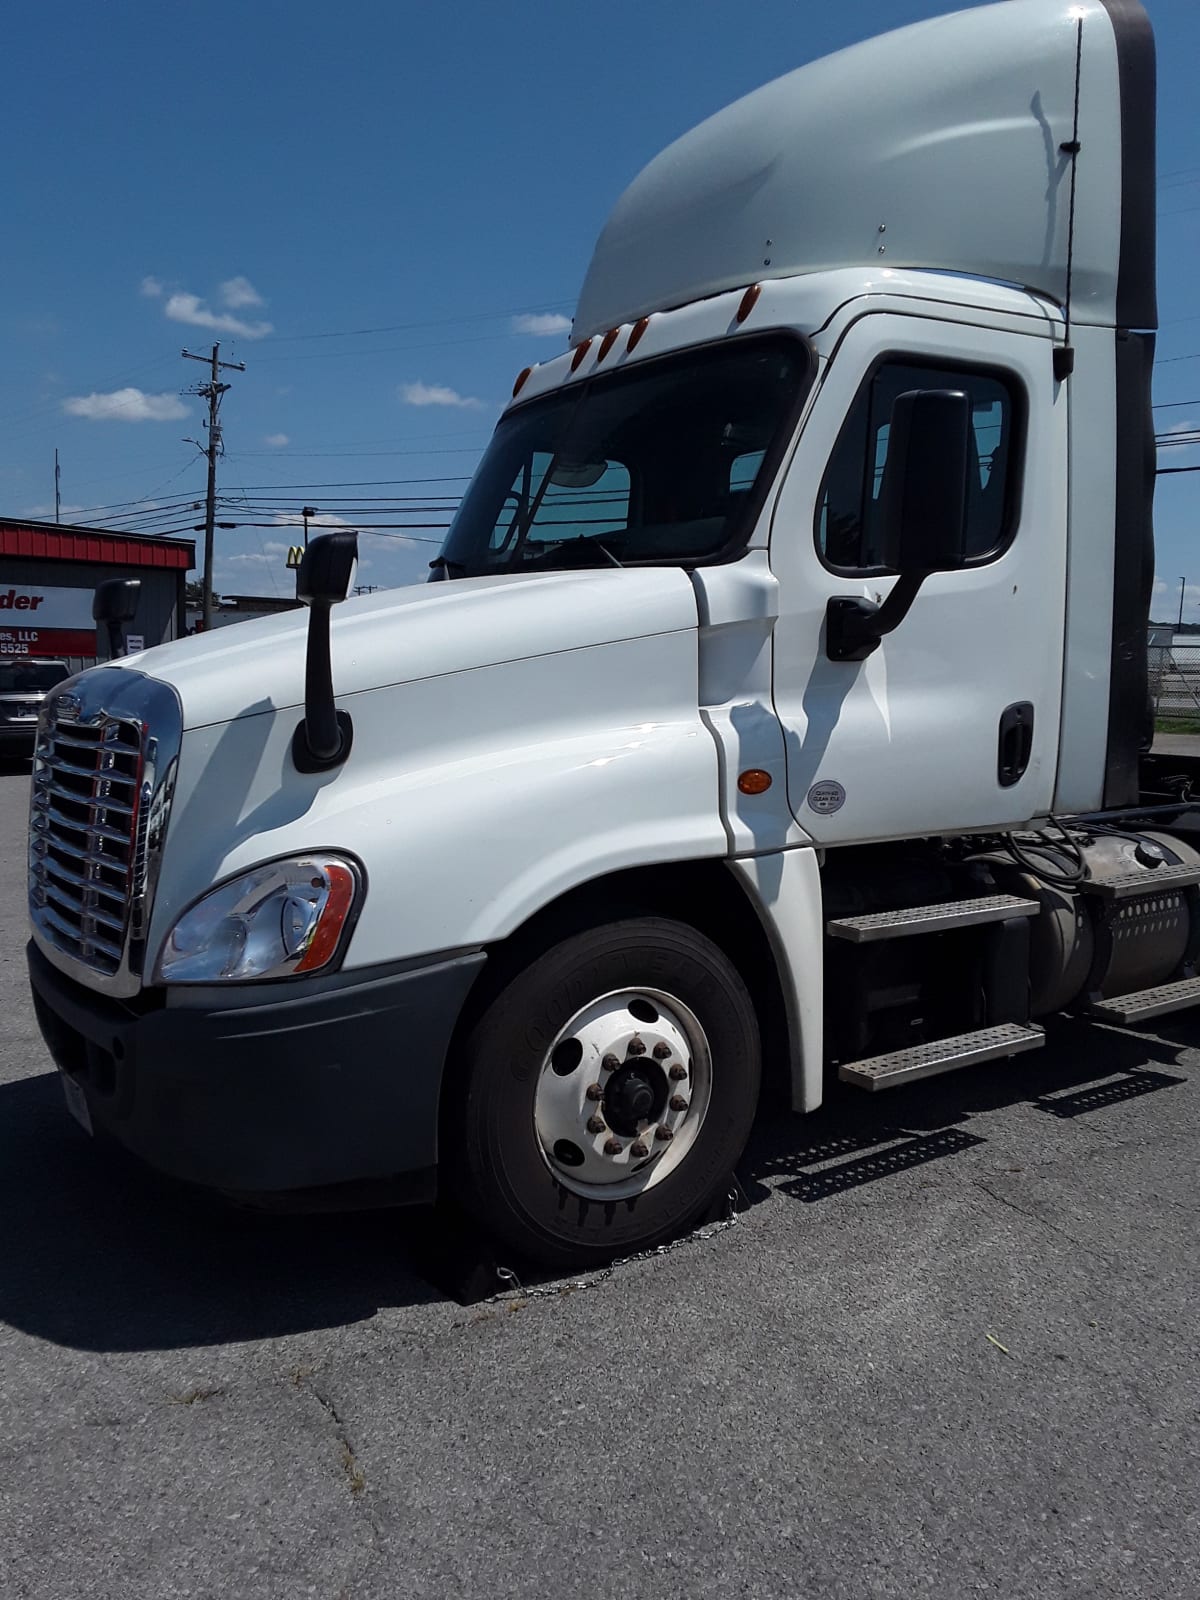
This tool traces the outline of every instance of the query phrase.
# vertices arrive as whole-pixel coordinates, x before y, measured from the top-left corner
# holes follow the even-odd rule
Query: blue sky
[[[831,7],[772,0],[742,9],[712,0],[517,0],[506,7],[464,0],[453,6],[295,0],[218,0],[199,8],[132,0],[113,6],[66,0],[14,9],[7,24],[3,367],[0,374],[0,511],[53,516],[53,451],[61,454],[64,516],[148,522],[133,503],[202,495],[205,468],[185,436],[200,437],[201,402],[180,392],[205,374],[178,354],[222,339],[222,356],[247,362],[225,401],[221,487],[242,505],[221,515],[245,525],[219,535],[218,583],[228,592],[288,592],[281,550],[295,535],[272,525],[281,507],[311,503],[329,514],[396,521],[371,495],[433,508],[409,517],[437,524],[474,464],[519,368],[558,349],[597,232],[620,189],[664,144],[722,105],[793,66],[889,27],[941,13],[943,0],[845,0]],[[1194,112],[1200,9],[1195,0],[1149,0],[1160,62],[1160,429],[1200,424],[1200,310],[1193,290],[1200,234],[1200,125]],[[1200,621],[1200,473],[1158,480],[1159,574],[1169,594],[1188,576],[1188,617]],[[363,580],[391,584],[419,575],[433,549],[383,535],[367,545]],[[1200,463],[1200,449],[1172,449],[1160,464]],[[200,519],[184,505],[169,526]]]

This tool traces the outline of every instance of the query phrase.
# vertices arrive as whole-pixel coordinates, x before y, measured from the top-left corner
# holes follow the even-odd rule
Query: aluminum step
[[[1200,866],[1166,866],[1156,869],[1099,879],[1084,879],[1079,886],[1080,892],[1106,899],[1127,899],[1169,892],[1200,884]]]
[[[1099,1001],[1087,1006],[1085,1013],[1088,1017],[1121,1025],[1147,1020],[1181,1010],[1200,1003],[1200,977],[1193,977],[1106,1000]]]
[[[828,935],[857,944],[944,931],[991,923],[1014,917],[1031,917],[1039,912],[1038,902],[1010,895],[993,895],[984,897],[911,907],[833,920],[827,924]]]
[[[837,1072],[841,1080],[872,1092],[990,1060],[1010,1056],[1041,1047],[1045,1041],[1043,1028],[1006,1022],[930,1043],[909,1047],[874,1057],[841,1064]]]

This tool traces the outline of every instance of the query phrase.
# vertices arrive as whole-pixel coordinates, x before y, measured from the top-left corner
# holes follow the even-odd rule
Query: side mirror
[[[110,659],[116,659],[124,654],[121,624],[132,620],[136,614],[141,585],[140,579],[110,579],[99,584],[94,591],[92,610],[93,620],[106,626]]]
[[[897,396],[891,413],[882,508],[884,565],[903,575],[956,569],[964,562],[971,409],[969,397],[960,390],[913,390]]]
[[[352,585],[358,554],[357,533],[353,531],[338,531],[315,538],[305,550],[297,572],[296,589],[297,599],[308,606],[331,605],[345,601]]]
[[[829,599],[826,614],[826,654],[831,660],[861,661],[877,648],[883,636],[895,629],[907,614],[925,579],[933,572],[959,569],[966,560],[966,512],[972,418],[970,400],[963,391],[914,389],[896,397],[891,414],[881,507],[883,564],[899,575],[881,606],[864,599],[839,596]]]
[[[335,708],[330,649],[330,613],[333,605],[347,599],[357,563],[357,532],[346,530],[314,538],[304,553],[297,575],[297,598],[309,608],[305,685],[305,714],[294,733],[292,747],[293,761],[298,771],[309,773],[326,770],[342,763],[349,754],[354,730],[349,715]]]

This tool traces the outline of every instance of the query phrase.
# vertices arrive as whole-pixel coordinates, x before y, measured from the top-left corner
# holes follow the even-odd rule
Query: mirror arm
[[[335,709],[330,644],[331,602],[313,599],[309,604],[308,634],[305,673],[305,714],[294,733],[292,751],[294,765],[301,772],[309,773],[327,770],[342,763],[349,754],[353,732],[352,721],[347,713]]]
[[[840,596],[829,599],[826,612],[826,654],[829,659],[839,661],[862,661],[878,647],[882,637],[895,629],[906,617],[928,573],[910,573],[899,575],[881,606],[867,599]]]

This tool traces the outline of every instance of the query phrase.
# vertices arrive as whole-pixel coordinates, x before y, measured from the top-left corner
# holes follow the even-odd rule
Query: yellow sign
[[[291,546],[288,551],[287,556],[286,565],[288,569],[296,569],[300,567],[304,553],[303,547],[299,546]]]

